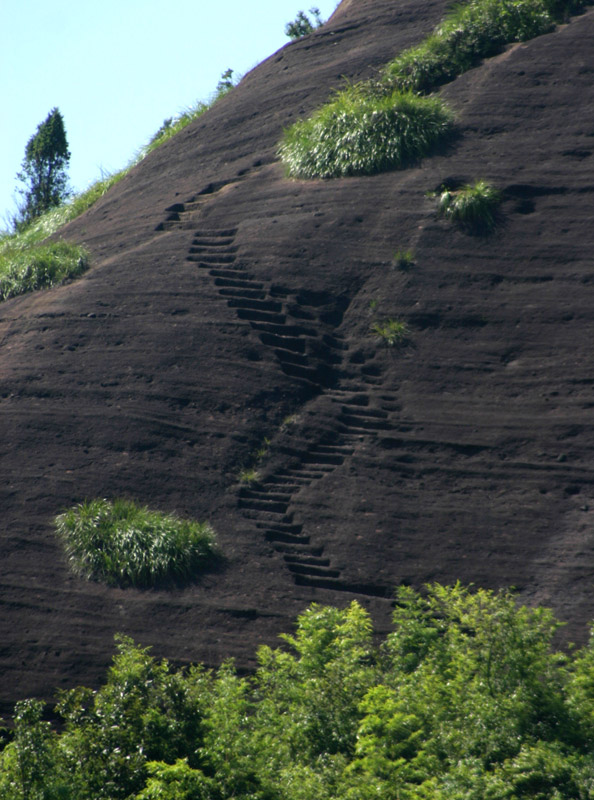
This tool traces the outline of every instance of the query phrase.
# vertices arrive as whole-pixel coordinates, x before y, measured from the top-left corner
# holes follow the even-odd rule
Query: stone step
[[[285,533],[291,535],[300,535],[304,526],[298,523],[278,523],[256,522],[255,525],[256,528],[274,532]]]
[[[220,243],[222,239],[229,239],[229,243],[232,243],[233,239],[237,232],[238,228],[232,228],[228,229],[199,229],[195,230],[194,241],[195,244],[215,244]]]
[[[243,509],[249,509],[255,511],[265,511],[284,515],[288,507],[289,502],[271,500],[267,499],[253,499],[240,497],[238,501],[238,506]]]
[[[275,349],[274,352],[280,362],[296,364],[303,366],[308,366],[309,360],[307,356],[300,353],[296,353],[292,351]]]
[[[207,265],[209,268],[209,273],[212,277],[217,278],[230,279],[249,280],[251,276],[245,270],[238,268],[222,268],[224,269],[210,268],[212,265]]]
[[[326,568],[330,566],[330,559],[304,553],[300,554],[287,553],[283,556],[286,563],[297,564]]]
[[[278,552],[289,555],[299,555],[319,557],[322,555],[324,548],[320,546],[293,544],[277,542],[274,546],[274,549]]]
[[[242,488],[240,491],[240,497],[245,498],[249,498],[261,500],[266,500],[266,499],[283,502],[289,502],[291,498],[291,494],[286,492],[270,491],[261,491],[256,489]]]
[[[306,340],[298,337],[281,336],[264,332],[260,332],[259,336],[262,343],[268,346],[274,347],[298,353],[305,353],[306,345]]]
[[[343,409],[343,413],[352,417],[364,417],[380,419],[387,419],[389,415],[385,410],[375,408],[361,407],[354,408],[351,404]]]
[[[260,331],[293,338],[301,336],[313,337],[317,337],[317,331],[314,329],[296,325],[282,323],[278,324],[271,323],[267,324],[253,324],[254,329]]]
[[[233,254],[227,254],[223,253],[219,254],[199,254],[191,254],[186,257],[186,260],[191,262],[210,265],[215,264],[231,264],[236,260],[236,256]]]
[[[220,277],[213,275],[215,278],[214,282],[215,286],[235,288],[239,288],[257,290],[262,290],[264,287],[263,283],[257,281],[226,277]],[[211,276],[215,271],[216,270],[211,270]]]
[[[296,574],[326,578],[338,578],[340,575],[340,571],[326,567],[321,567],[310,565],[295,563],[287,563],[287,567],[291,572]]]
[[[243,308],[237,308],[236,312],[240,319],[245,319],[251,323],[268,323],[277,327],[283,325],[286,319],[285,315],[270,313],[262,311]],[[255,324],[251,326],[256,328]]]
[[[337,466],[344,464],[345,455],[341,454],[320,452],[316,450],[311,450],[303,458],[303,464],[314,464],[320,467],[322,466],[325,468],[332,465]]]
[[[297,545],[309,545],[310,537],[306,535],[294,535],[280,531],[272,530],[267,530],[264,534],[266,540],[272,543],[278,542],[283,543]]]
[[[278,314],[282,311],[282,304],[272,300],[262,300],[237,298],[228,300],[228,306],[234,308],[270,312]]]
[[[306,381],[316,386],[320,385],[319,375],[317,370],[313,368],[285,362],[281,362],[281,368],[284,373],[291,377]]]
[[[201,253],[207,255],[215,255],[236,254],[239,248],[230,244],[224,246],[219,243],[211,244],[199,244],[194,240],[189,249],[189,253],[196,254]]]
[[[224,297],[241,298],[245,299],[264,300],[266,297],[266,292],[260,289],[244,288],[228,288],[224,287],[218,289],[219,294]]]
[[[391,428],[390,422],[383,420],[372,418],[365,418],[365,417],[342,414],[341,415],[338,420],[349,429],[356,430],[387,430]]]
[[[272,477],[265,483],[261,484],[262,488],[271,493],[274,493],[281,489],[285,490],[292,495],[299,492],[305,486],[297,483],[290,483],[287,481],[283,481]]]

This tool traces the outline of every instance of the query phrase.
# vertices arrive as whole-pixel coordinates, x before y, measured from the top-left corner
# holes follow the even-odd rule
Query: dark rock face
[[[516,585],[525,602],[550,604],[568,624],[567,637],[582,642],[594,612],[594,496],[591,353],[593,336],[594,86],[591,53],[594,13],[589,11],[553,33],[511,48],[441,90],[457,113],[459,135],[446,151],[406,171],[333,181],[287,181],[274,153],[283,127],[323,102],[343,76],[358,80],[430,31],[444,13],[445,1],[345,1],[323,30],[274,54],[207,114],[146,160],[62,235],[92,248],[95,266],[79,282],[0,305],[0,603],[0,713],[24,695],[51,696],[55,688],[99,682],[112,654],[114,632],[123,631],[175,661],[216,663],[231,655],[250,668],[258,643],[272,643],[310,601],[343,605],[355,598],[369,606],[380,628],[388,625],[392,587],[399,582],[456,581],[492,587]],[[162,591],[119,590],[81,581],[69,573],[50,522],[63,508],[88,497],[122,495],[157,508],[212,521],[227,559],[225,567],[185,589]],[[484,177],[504,192],[501,221],[490,237],[473,236],[438,218],[434,201],[424,195],[447,180],[470,181]],[[370,332],[373,322],[393,317],[406,321],[411,332],[404,346],[389,348]],[[400,248],[414,250],[414,267],[395,269],[392,256]],[[257,468],[258,482],[237,482],[244,466]]]

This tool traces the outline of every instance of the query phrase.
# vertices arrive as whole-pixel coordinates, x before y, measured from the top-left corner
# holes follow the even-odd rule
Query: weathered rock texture
[[[425,36],[445,13],[445,0],[346,0],[323,29],[271,56],[208,113],[140,164],[96,206],[61,232],[64,238],[86,243],[94,255],[94,267],[76,283],[0,305],[0,712],[7,714],[15,700],[101,679],[113,651],[113,634],[120,630],[176,662],[201,660],[213,665],[230,656],[249,669],[258,643],[272,643],[308,603],[367,603],[381,629],[389,623],[391,589],[399,582],[469,582],[492,587],[515,585],[526,602],[550,604],[568,624],[567,637],[582,641],[594,612],[594,452],[592,348],[594,333],[594,61],[594,12],[590,10],[549,35],[511,47],[440,91],[456,112],[458,135],[447,150],[410,169],[362,178],[306,182],[287,180],[275,152],[283,127],[319,105],[342,80],[368,77],[395,53]],[[183,589],[144,591],[114,589],[72,577],[52,530],[53,515],[83,498],[120,494],[159,509],[212,521],[227,559],[222,569]],[[475,237],[438,218],[428,191],[449,179],[486,178],[503,191],[502,218],[493,236]],[[407,321],[411,336],[404,347],[389,348],[369,332],[374,321],[392,317]],[[237,476],[261,448],[260,483],[240,486]],[[392,266],[397,249],[414,249],[415,266],[405,272]]]

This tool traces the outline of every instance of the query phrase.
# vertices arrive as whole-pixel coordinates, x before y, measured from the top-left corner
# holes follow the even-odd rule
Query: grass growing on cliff
[[[329,178],[372,173],[405,166],[409,162],[429,154],[431,149],[450,129],[453,119],[444,104],[433,96],[431,109],[422,106],[420,95],[426,94],[478,64],[482,59],[500,53],[506,44],[528,40],[553,30],[556,24],[583,6],[582,0],[471,0],[454,8],[429,37],[416,46],[405,50],[385,66],[378,79],[353,86],[341,92],[306,119],[299,121],[285,131],[278,153],[290,176],[298,178]]]
[[[314,113],[309,119],[300,121],[286,131],[279,152],[290,176],[301,178],[328,178],[368,174],[401,167],[427,154],[440,138],[449,132],[452,124],[452,115],[442,101],[437,98],[420,97],[410,93],[397,92],[381,97],[370,95],[362,87],[354,86],[337,94],[333,100]]]
[[[488,233],[495,227],[496,221],[495,214],[501,200],[500,192],[484,180],[479,180],[472,184],[466,185],[457,190],[445,189],[441,192],[439,200],[439,213],[447,219],[458,223],[467,229],[477,233]]]
[[[36,244],[25,248],[6,248],[0,251],[0,301],[28,292],[57,285],[68,279],[77,277],[87,269],[89,261],[88,253],[84,247],[61,241],[43,245]]]
[[[384,74],[385,83],[390,87],[419,92],[427,92],[453,79],[479,63],[481,59],[498,54],[507,43],[529,40],[552,30],[562,13],[561,6],[570,7],[571,3],[554,3],[547,0],[473,0],[454,9],[440,24],[430,36],[417,46],[406,50],[386,66]]]
[[[112,502],[99,499],[79,504],[56,517],[55,524],[57,532],[63,543],[70,563],[74,571],[85,578],[122,586],[148,587],[167,581],[186,581],[205,568],[215,557],[214,533],[209,525],[140,507],[128,500],[119,499]]]

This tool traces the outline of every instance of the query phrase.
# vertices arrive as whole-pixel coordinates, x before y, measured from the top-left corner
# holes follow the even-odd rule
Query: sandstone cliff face
[[[440,90],[457,114],[457,136],[444,151],[405,171],[331,181],[287,181],[275,152],[283,128],[324,101],[341,80],[368,77],[384,62],[431,31],[447,7],[441,0],[360,0],[342,3],[325,28],[271,56],[207,114],[149,157],[92,209],[61,232],[94,252],[94,268],[78,282],[0,305],[0,555],[1,713],[28,695],[52,696],[54,688],[98,681],[112,653],[114,632],[121,630],[176,662],[203,660],[212,665],[231,655],[249,668],[258,643],[272,641],[310,601],[343,605],[354,598],[369,605],[380,627],[389,619],[391,588],[399,582],[473,582],[487,587],[517,585],[525,601],[549,604],[568,622],[568,638],[583,640],[593,612],[594,537],[592,333],[594,166],[594,12],[588,11],[552,33],[510,48]],[[71,577],[50,523],[64,507],[88,497],[121,496],[212,522],[228,560],[223,569],[182,590],[149,591],[111,589]],[[439,218],[428,192],[448,180],[468,181],[484,177],[503,191],[502,220],[489,237],[472,236]],[[411,333],[404,347],[389,348],[369,332],[374,321],[393,317],[406,321]],[[260,484],[239,485],[238,474],[261,448]],[[401,248],[414,250],[414,267],[395,269],[392,254]]]

